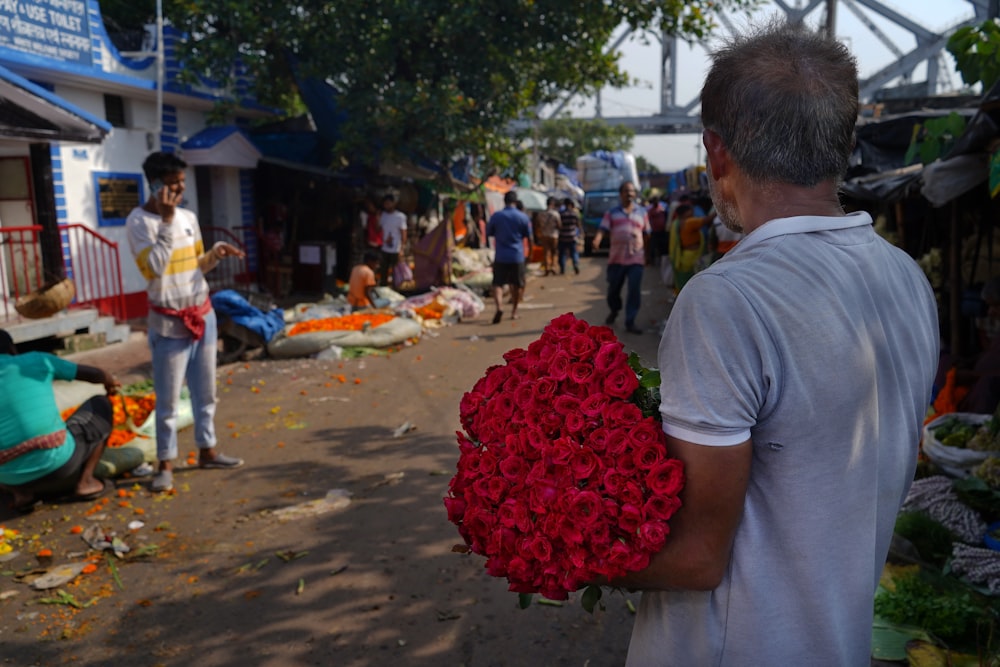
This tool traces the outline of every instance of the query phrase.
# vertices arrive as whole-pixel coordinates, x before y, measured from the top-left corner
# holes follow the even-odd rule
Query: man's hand
[[[153,201],[158,212],[164,224],[169,224],[172,222],[176,208],[181,204],[183,197],[183,190],[175,192],[170,186],[163,186],[154,194]]]
[[[110,373],[100,368],[84,365],[78,365],[75,379],[95,384],[102,384],[106,391],[107,395],[112,396],[117,394],[121,387],[120,382]]]
[[[212,251],[218,259],[221,259],[230,256],[234,256],[242,259],[245,255],[243,251],[228,243],[219,241],[214,245]]]

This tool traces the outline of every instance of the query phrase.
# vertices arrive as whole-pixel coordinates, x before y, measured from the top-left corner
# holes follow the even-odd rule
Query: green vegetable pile
[[[966,587],[953,585],[943,577],[934,577],[923,571],[916,571],[894,578],[894,591],[880,588],[875,598],[874,607],[876,615],[899,624],[916,626],[949,643],[957,645],[975,646],[978,634],[989,635],[991,629],[996,630],[1000,602],[993,602]]]
[[[942,444],[946,446],[958,448],[965,448],[970,441],[980,428],[976,425],[967,423],[954,415],[945,419],[937,426],[933,430],[934,437]]]

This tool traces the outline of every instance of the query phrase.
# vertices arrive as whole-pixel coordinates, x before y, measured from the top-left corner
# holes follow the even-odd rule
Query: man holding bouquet
[[[716,53],[700,97],[712,199],[724,225],[747,236],[715,264],[696,274],[677,298],[660,344],[661,410],[670,455],[683,460],[686,481],[667,541],[645,570],[614,583],[644,590],[628,653],[629,666],[869,665],[874,592],[888,551],[896,516],[913,479],[922,420],[929,400],[938,353],[938,326],[934,295],[913,259],[878,236],[867,213],[844,214],[837,196],[853,145],[858,103],[857,63],[842,44],[801,27],[774,23],[733,39]]]

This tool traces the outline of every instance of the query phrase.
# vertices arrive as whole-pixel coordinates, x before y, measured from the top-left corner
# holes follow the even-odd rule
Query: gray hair
[[[853,146],[858,110],[858,85],[856,60],[842,43],[821,34],[811,32],[801,25],[773,21],[746,34],[734,37],[712,55],[713,62],[701,92],[703,126],[720,136],[735,163],[750,179],[759,183],[778,182],[810,187],[830,178],[838,182],[844,175]]]

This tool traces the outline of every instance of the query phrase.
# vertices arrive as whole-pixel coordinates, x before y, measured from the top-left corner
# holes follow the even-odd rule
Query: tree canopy
[[[638,31],[664,32],[693,40],[705,37],[713,27],[712,11],[752,5],[756,0],[582,0],[571,4],[556,0],[372,0],[357,2],[320,0],[165,0],[166,17],[189,37],[180,51],[188,70],[221,82],[230,81],[238,58],[255,84],[259,101],[288,107],[297,83],[305,77],[322,79],[334,88],[343,119],[337,149],[342,157],[371,164],[387,158],[428,158],[444,165],[457,156],[469,153],[494,166],[506,166],[519,140],[508,131],[512,121],[528,117],[567,90],[588,96],[606,85],[624,87],[630,80],[618,64],[619,52],[606,52],[613,35],[625,24]],[[137,3],[123,3],[134,11]]]
[[[1000,79],[1000,19],[989,19],[980,24],[961,28],[949,38],[946,48],[956,60],[956,67],[967,86],[982,82],[984,94]]]
[[[569,166],[574,166],[578,157],[596,150],[630,150],[635,133],[627,127],[620,125],[612,125],[601,119],[586,119],[572,118],[568,116],[540,121],[533,137],[541,154]]]

